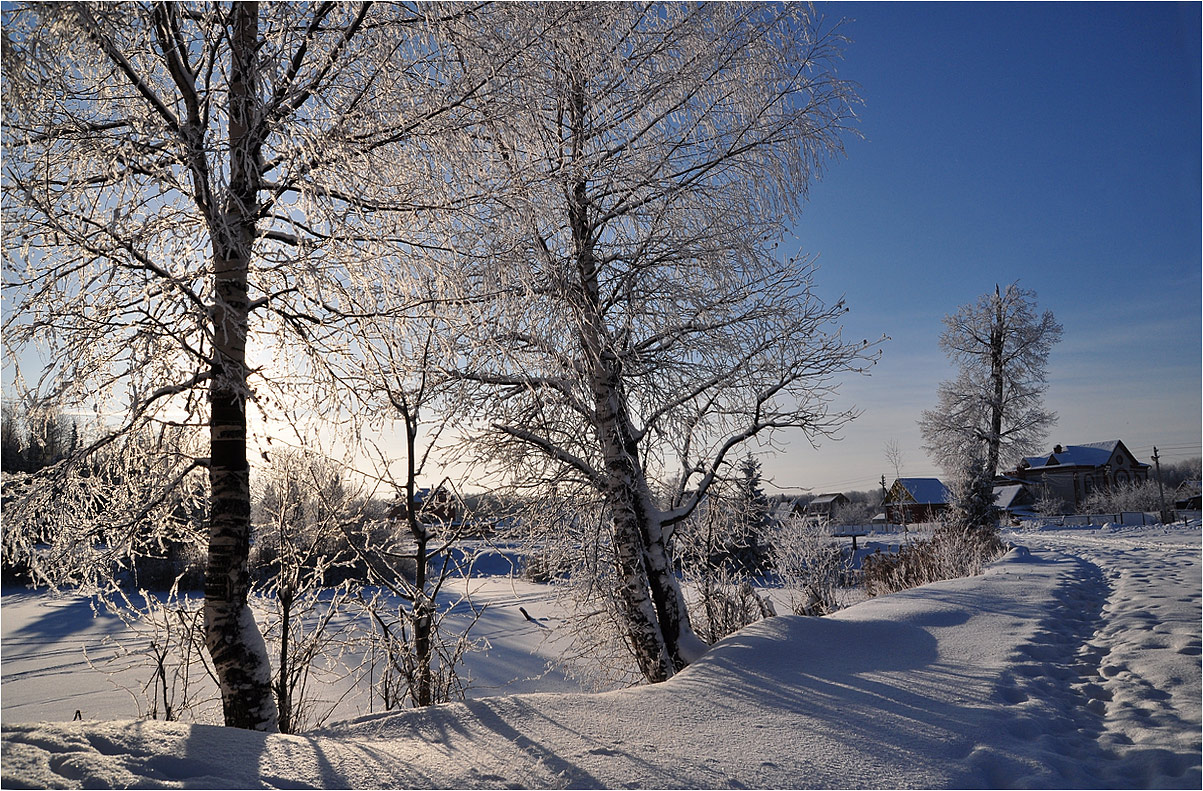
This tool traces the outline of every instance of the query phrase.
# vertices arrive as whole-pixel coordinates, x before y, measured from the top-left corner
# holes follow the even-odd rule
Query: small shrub
[[[209,723],[220,717],[220,696],[216,676],[205,649],[203,599],[172,589],[164,593],[132,592],[114,586],[96,600],[110,613],[122,621],[125,628],[103,637],[99,644],[105,649],[94,659],[84,647],[84,658],[89,667],[109,675],[110,682],[129,693],[138,707],[138,718]]]
[[[573,564],[572,559],[545,550],[533,552],[524,556],[522,564],[522,573],[525,578],[535,583],[546,584],[558,579],[565,579],[570,576]]]
[[[1045,493],[1035,502],[1035,511],[1038,515],[1049,517],[1058,516],[1072,512],[1072,507],[1060,497],[1050,493]]]
[[[757,592],[750,580],[738,573],[725,568],[711,569],[696,582],[696,602],[691,609],[692,624],[698,636],[709,643],[713,643],[756,621],[775,615],[771,603]]]
[[[841,593],[854,576],[851,555],[844,552],[826,529],[797,519],[790,519],[779,525],[773,537],[773,562],[793,614],[813,616],[830,614],[842,608]]]

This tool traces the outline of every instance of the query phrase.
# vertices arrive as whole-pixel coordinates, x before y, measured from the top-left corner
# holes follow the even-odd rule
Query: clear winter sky
[[[1200,4],[1120,3],[819,3],[829,23],[843,19],[849,43],[839,73],[861,85],[860,133],[811,191],[809,204],[796,228],[800,249],[820,254],[819,291],[832,296],[848,295],[847,338],[891,337],[871,378],[848,378],[839,403],[864,410],[839,442],[826,442],[816,451],[802,440],[763,465],[777,487],[803,487],[819,492],[874,488],[882,474],[894,478],[883,449],[893,439],[902,450],[904,476],[939,475],[921,449],[916,420],[935,403],[937,383],[954,373],[937,346],[943,315],[1012,280],[1038,293],[1039,309],[1051,309],[1065,329],[1050,358],[1046,405],[1060,415],[1048,445],[1121,439],[1144,462],[1157,444],[1165,461],[1200,455],[1201,403]]]

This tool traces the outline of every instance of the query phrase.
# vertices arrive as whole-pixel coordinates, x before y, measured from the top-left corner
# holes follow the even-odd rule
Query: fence
[[[1115,525],[1138,526],[1157,524],[1161,524],[1162,520],[1158,512],[1122,512],[1103,514],[1084,514],[1042,517],[1042,521],[1048,524],[1057,524],[1063,526],[1081,526],[1111,524]]]
[[[940,526],[941,522],[925,522],[921,523],[909,523],[905,526],[898,523],[867,523],[855,525],[845,525],[827,524],[823,526],[833,534],[848,535],[852,533],[871,534],[899,534],[925,532],[930,533]]]

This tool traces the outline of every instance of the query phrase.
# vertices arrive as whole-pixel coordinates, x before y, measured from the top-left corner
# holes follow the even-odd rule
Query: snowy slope
[[[1020,538],[1033,552],[1018,549],[978,578],[946,582],[866,602],[828,618],[777,617],[756,624],[715,646],[707,656],[666,684],[591,695],[572,693],[514,695],[347,721],[311,737],[263,736],[207,726],[138,722],[4,725],[3,786],[300,787],[995,787],[1200,787],[1200,557],[1197,525],[1186,529],[1041,531]]]

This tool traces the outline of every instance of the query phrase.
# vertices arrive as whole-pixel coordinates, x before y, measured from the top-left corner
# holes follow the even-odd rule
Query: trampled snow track
[[[1183,788],[1200,786],[1201,712],[1200,656],[1203,652],[1200,620],[1203,615],[1203,572],[1200,561],[1199,527],[1184,529],[1170,527],[1049,530],[1021,534],[1015,538],[1036,549],[1054,550],[1077,558],[1098,570],[1082,577],[1082,598],[1065,604],[1099,606],[1093,634],[1080,633],[1072,637],[1085,639],[1078,647],[1077,660],[1056,669],[1064,676],[1053,692],[1079,694],[1083,721],[1095,716],[1101,726],[1097,736],[1098,750],[1083,756],[1084,778],[1098,780],[1095,784],[1135,787],[1183,782]],[[1073,620],[1065,614],[1060,622],[1067,625]]]

